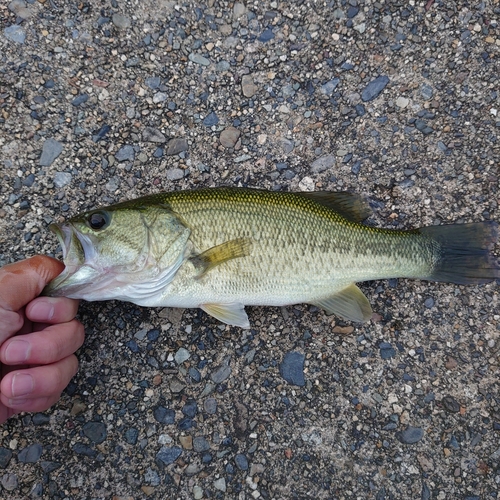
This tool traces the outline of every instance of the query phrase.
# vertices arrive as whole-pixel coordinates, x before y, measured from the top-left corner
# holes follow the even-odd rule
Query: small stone
[[[168,96],[166,93],[162,92],[158,92],[154,94],[153,99],[153,103],[157,104],[161,102],[165,102],[168,98]]]
[[[0,481],[1,484],[4,489],[8,491],[12,491],[16,489],[18,486],[18,480],[17,475],[16,475],[12,473],[7,473],[2,476],[2,477]]]
[[[214,482],[214,487],[218,490],[224,492],[226,492],[226,483],[225,478],[220,478],[215,481]]]
[[[26,33],[20,25],[14,24],[4,29],[3,31],[5,38],[15,43],[24,44],[26,37]]]
[[[212,111],[205,117],[203,121],[203,125],[207,127],[211,127],[216,125],[219,123],[219,119],[216,114],[216,113]]]
[[[119,187],[120,187],[121,181],[120,177],[116,176],[113,176],[113,177],[109,179],[105,186],[106,190],[112,193],[116,192]]]
[[[168,143],[165,151],[165,155],[170,156],[178,154],[187,150],[188,148],[188,144],[186,139],[182,138],[172,138]]]
[[[221,145],[227,148],[234,148],[240,136],[240,131],[234,127],[229,127],[221,132],[220,137],[220,141]]]
[[[112,17],[112,21],[115,26],[119,29],[124,29],[122,30],[128,29],[131,25],[131,21],[130,17],[127,16],[119,13],[115,13]]]
[[[56,173],[53,180],[54,184],[57,188],[61,188],[70,184],[72,180],[72,174],[71,174],[67,172],[56,172]]]
[[[190,358],[190,352],[186,349],[182,347],[180,348],[179,348],[174,357],[176,363],[180,365],[181,364],[186,361]]]
[[[104,124],[92,137],[93,142],[98,142],[104,138],[111,129],[110,125]]]
[[[165,465],[171,464],[179,458],[182,453],[182,449],[176,446],[170,447],[162,446],[160,450],[156,456],[156,460],[161,462]]]
[[[123,145],[118,151],[115,155],[116,160],[120,162],[127,161],[133,161],[135,157],[135,151],[132,145]]]
[[[244,471],[248,470],[249,464],[248,465],[248,460],[244,454],[236,454],[234,459],[235,463],[238,468],[239,469]]]
[[[209,414],[215,414],[217,409],[217,403],[216,399],[212,398],[207,398],[204,403],[204,410]]]
[[[392,358],[396,355],[396,351],[395,350],[390,343],[385,342],[381,342],[379,346],[380,351],[380,355],[382,359],[388,359]]]
[[[203,490],[202,488],[198,486],[194,486],[192,492],[193,490],[193,498],[196,500],[201,500],[203,497]]]
[[[188,417],[193,418],[195,417],[198,412],[198,408],[197,404],[195,400],[188,400],[185,404],[182,409],[182,413]]]
[[[248,74],[244,75],[243,76],[241,82],[243,95],[248,98],[251,98],[257,92],[258,88],[254,83],[252,75]]]
[[[39,162],[39,166],[50,166],[57,157],[62,153],[63,149],[63,145],[58,141],[54,139],[50,138],[44,141],[42,149],[42,153]]]
[[[22,19],[27,19],[33,15],[33,13],[29,8],[28,9],[24,0],[14,0],[9,3],[8,8],[10,11],[16,14],[16,16]]]
[[[367,102],[373,100],[381,93],[390,81],[388,77],[384,75],[381,75],[370,82],[363,90],[361,95],[362,101]]]
[[[89,97],[87,94],[81,94],[72,100],[71,104],[75,107],[77,107],[81,105],[88,101]]]
[[[214,383],[218,384],[222,382],[228,378],[231,374],[232,370],[229,364],[224,364],[211,374],[211,378]]]
[[[420,88],[420,93],[422,97],[426,100],[431,100],[433,96],[433,89],[430,85],[423,83]]]
[[[434,305],[434,299],[432,297],[428,297],[424,302],[424,306],[428,309],[431,309]]]
[[[304,371],[304,366],[305,356],[299,352],[293,351],[287,353],[284,357],[282,362],[279,367],[281,376],[291,385],[301,386],[305,385]]]
[[[146,496],[150,496],[155,492],[155,488],[152,486],[148,486],[144,485],[140,487],[142,488],[141,489]]]
[[[403,109],[407,107],[409,103],[409,99],[406,98],[402,96],[400,96],[396,101],[396,106]]]
[[[36,463],[42,455],[43,448],[38,442],[27,447],[20,451],[18,456],[18,460],[23,463]]]
[[[152,77],[149,77],[145,79],[145,85],[152,89],[157,89],[160,85],[161,82],[160,77],[156,76]]]
[[[34,484],[30,492],[31,499],[32,498],[41,498],[43,495],[43,487],[42,483],[39,482]]]
[[[87,407],[85,403],[82,401],[77,399],[74,403],[70,412],[71,416],[75,416],[85,411]]]
[[[269,29],[264,30],[258,38],[258,41],[264,42],[264,43],[269,41],[273,39],[275,36],[275,35],[271,28],[267,28]]]
[[[107,433],[105,424],[101,422],[87,422],[83,427],[83,433],[93,442],[99,444],[105,441],[107,436]]]
[[[7,448],[1,447],[0,448],[0,468],[1,468],[5,469],[9,463],[9,462],[12,457],[12,451]]]
[[[422,428],[408,426],[406,429],[398,433],[397,438],[404,444],[413,444],[419,442],[423,438],[424,432]]]
[[[144,475],[144,482],[152,486],[157,486],[161,483],[160,477],[157,471],[154,470],[150,467],[148,467],[146,472]]]
[[[340,78],[333,78],[333,79],[323,85],[322,84],[321,91],[322,93],[329,96],[333,94],[333,92],[340,82]]]
[[[185,387],[185,383],[180,380],[179,378],[175,377],[173,377],[170,383],[170,390],[174,393],[178,393],[182,391]]]
[[[189,60],[195,63],[203,66],[207,66],[210,64],[210,60],[207,58],[199,54],[195,53],[191,53],[188,57],[189,57]]]
[[[192,436],[188,435],[184,436],[179,436],[179,441],[181,445],[184,449],[190,450],[193,449],[193,440]]]
[[[442,402],[443,406],[447,412],[452,413],[459,413],[460,411],[460,404],[451,395],[447,395],[443,397]]]
[[[198,452],[202,452],[207,451],[210,449],[210,445],[208,441],[203,437],[202,436],[198,436],[193,439],[193,445],[194,451]]]
[[[147,127],[143,130],[142,137],[143,141],[148,142],[158,143],[162,143],[166,142],[166,138],[163,133],[159,130],[155,128],[151,127]]]
[[[137,442],[139,433],[138,429],[134,428],[129,428],[125,433],[124,438],[125,436],[125,440],[128,444],[135,445]]]
[[[449,370],[455,369],[458,365],[457,360],[454,358],[450,356],[448,356],[445,365],[445,367]]]
[[[168,409],[162,406],[157,406],[153,411],[153,415],[156,420],[157,421],[163,424],[167,424],[167,425],[175,423],[175,411],[171,409]]]
[[[335,155],[326,155],[315,160],[311,165],[311,172],[316,174],[324,171],[334,166],[336,159]]]
[[[236,20],[243,16],[246,12],[246,8],[244,4],[240,2],[235,2],[234,6],[233,7],[233,19]]]
[[[178,180],[182,179],[184,176],[184,172],[182,169],[178,168],[171,168],[166,171],[166,175],[167,179],[171,181]]]

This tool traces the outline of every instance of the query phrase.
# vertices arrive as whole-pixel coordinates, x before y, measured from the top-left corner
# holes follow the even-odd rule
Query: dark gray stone
[[[38,443],[33,443],[35,444],[30,445],[19,452],[18,460],[23,463],[36,463],[42,455],[43,450],[42,446]]]
[[[135,151],[132,145],[123,145],[118,151],[115,155],[116,160],[120,162],[127,161],[133,161],[135,157]]]
[[[381,75],[370,82],[363,90],[361,95],[362,101],[366,102],[370,101],[376,98],[384,89],[390,81],[388,77],[384,75]]]
[[[4,468],[5,469],[9,463],[9,462],[12,457],[12,451],[6,448],[2,447],[0,447],[0,468]]]
[[[414,427],[409,426],[404,430],[398,433],[398,439],[404,444],[414,444],[418,442],[422,439],[424,435],[424,431],[422,428]]]
[[[305,356],[299,352],[293,351],[287,353],[284,357],[283,361],[280,365],[280,374],[290,385],[305,386],[304,370],[304,366]]]
[[[42,149],[42,153],[39,162],[39,166],[50,166],[56,158],[60,155],[63,150],[63,145],[58,141],[54,139],[50,138],[44,141]]]
[[[135,445],[137,442],[139,431],[135,428],[129,428],[125,433],[125,439],[128,444]]]
[[[3,30],[4,36],[9,40],[20,44],[24,44],[26,37],[26,33],[20,25],[15,24],[8,27]]]
[[[168,143],[165,151],[165,155],[170,156],[178,154],[182,152],[187,151],[188,147],[188,144],[186,139],[182,138],[172,138]]]
[[[155,459],[165,465],[169,465],[176,461],[182,453],[182,449],[176,446],[172,447],[167,447],[163,446],[157,454]]]
[[[74,106],[77,107],[86,102],[88,102],[87,101],[89,97],[87,94],[82,94],[78,96],[70,103]]]
[[[54,471],[61,467],[62,464],[58,462],[50,461],[41,461],[40,464],[42,469],[44,473],[49,474],[49,473]]]
[[[168,409],[162,406],[159,406],[154,409],[153,414],[154,418],[159,422],[165,424],[173,424],[175,421],[175,411],[171,409]]]
[[[106,427],[104,423],[100,422],[87,422],[83,427],[83,433],[93,442],[98,444],[103,442],[106,440],[107,434]]]
[[[327,155],[319,158],[314,161],[311,165],[311,172],[316,174],[324,171],[334,166],[336,159],[334,155]]]
[[[207,115],[203,121],[203,125],[207,127],[209,127],[217,125],[219,123],[219,119],[215,113],[215,112],[212,111]]]
[[[392,358],[396,355],[396,351],[395,350],[390,343],[385,342],[381,342],[379,346],[380,351],[380,355],[382,359],[388,359]]]
[[[235,463],[239,470],[247,471],[249,466],[247,457],[243,454],[236,454],[234,459]]]
[[[193,449],[197,452],[202,452],[207,451],[210,449],[210,445],[208,441],[203,437],[202,436],[198,436],[193,438]]]
[[[166,142],[166,138],[163,133],[159,130],[155,128],[151,127],[146,127],[144,128],[142,136],[143,140],[147,142],[162,143]]]

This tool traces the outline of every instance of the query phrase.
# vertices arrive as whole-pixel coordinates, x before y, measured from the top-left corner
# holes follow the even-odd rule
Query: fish
[[[498,223],[494,221],[430,226],[407,230],[378,228],[362,223],[372,212],[364,196],[346,192],[273,192],[252,188],[221,187],[159,193],[84,212],[60,224],[50,225],[61,243],[65,270],[45,287],[43,295],[62,296],[90,301],[121,300],[148,307],[199,308],[223,323],[242,328],[251,327],[244,306],[285,306],[302,303],[314,305],[345,320],[364,323],[373,316],[371,304],[355,283],[381,279],[406,278],[471,285],[488,283],[500,277],[499,261],[492,251],[498,239]]]

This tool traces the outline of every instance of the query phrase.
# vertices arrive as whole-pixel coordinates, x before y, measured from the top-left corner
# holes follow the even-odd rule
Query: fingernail
[[[30,318],[36,321],[50,321],[54,316],[55,309],[53,304],[48,300],[37,300],[32,306],[29,313]]]
[[[28,358],[30,353],[31,348],[31,344],[29,342],[22,340],[12,340],[9,344],[5,352],[5,361],[9,364],[13,364],[25,362]]]
[[[18,373],[13,376],[11,388],[12,393],[13,397],[17,398],[21,396],[29,395],[32,391],[34,386],[34,382],[32,376],[28,374],[22,373]]]

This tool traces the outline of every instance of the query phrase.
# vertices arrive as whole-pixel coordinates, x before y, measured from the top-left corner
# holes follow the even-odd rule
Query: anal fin
[[[344,319],[356,322],[366,322],[372,317],[372,310],[369,302],[367,298],[355,284],[352,284],[341,291],[331,296],[313,302],[313,304],[324,309],[329,314],[334,314]]]
[[[232,303],[220,304],[203,304],[198,306],[208,314],[214,317],[224,323],[246,329],[250,328],[250,323],[243,304],[236,302]]]

